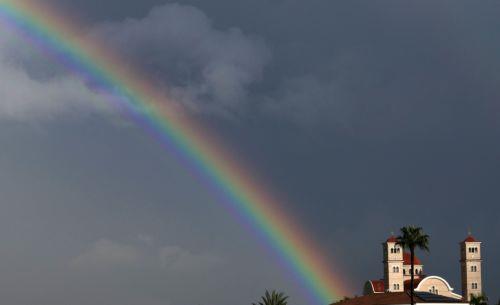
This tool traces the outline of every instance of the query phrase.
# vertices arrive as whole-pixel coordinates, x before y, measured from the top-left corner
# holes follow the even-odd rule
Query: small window
[[[406,273],[406,270],[404,268],[403,270],[403,275],[407,274]]]
[[[438,292],[435,287],[436,286],[432,286],[429,290],[430,293],[437,294]]]

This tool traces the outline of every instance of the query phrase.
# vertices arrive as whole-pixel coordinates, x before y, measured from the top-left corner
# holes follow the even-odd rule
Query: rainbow
[[[225,150],[219,140],[191,117],[174,101],[170,100],[165,93],[154,87],[140,71],[130,68],[120,56],[111,50],[101,47],[98,42],[90,39],[76,22],[70,20],[63,14],[37,0],[0,0],[0,24],[12,30],[83,79],[97,83],[104,89],[113,105],[125,111],[126,115],[150,133],[196,175],[238,219],[244,222],[279,257],[279,262],[286,266],[307,296],[311,303],[319,305],[329,304],[340,296],[349,293],[340,274],[331,267],[331,259],[327,260],[323,251],[280,206],[278,202],[249,172],[246,168]]]

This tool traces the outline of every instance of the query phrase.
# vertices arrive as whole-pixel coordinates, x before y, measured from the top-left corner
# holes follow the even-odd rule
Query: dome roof
[[[411,262],[411,254],[409,252],[405,252],[404,251],[403,256],[404,265],[411,265],[410,260]],[[414,259],[414,265],[422,265],[422,264],[418,257],[415,254]]]
[[[472,235],[468,235],[467,238],[462,242],[477,242],[477,241]]]
[[[404,283],[404,290],[406,291],[410,290],[411,284],[411,280],[405,280]],[[415,278],[414,281],[414,288],[415,288],[419,285],[421,281],[425,279],[426,278]]]
[[[374,293],[381,293],[385,292],[385,285],[384,280],[371,280],[369,281],[372,287]]]
[[[397,240],[396,236],[392,235],[387,239],[386,243],[387,242],[397,242]]]

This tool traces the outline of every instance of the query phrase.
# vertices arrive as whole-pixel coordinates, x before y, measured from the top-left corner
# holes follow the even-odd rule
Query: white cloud
[[[106,267],[120,265],[127,265],[135,263],[140,259],[141,251],[133,246],[119,243],[105,239],[101,239],[96,242],[87,250],[70,261],[70,265],[74,267],[88,268],[101,267]]]
[[[201,253],[195,253],[187,249],[177,246],[167,246],[157,247],[152,245],[152,237],[144,235],[138,235],[139,239],[135,242],[127,243],[122,243],[103,238],[96,241],[82,253],[70,260],[70,267],[83,268],[87,269],[129,265],[141,266],[144,267],[149,266],[154,269],[161,270],[168,270],[169,272],[190,273],[197,273],[204,272],[212,267],[216,266],[223,261],[220,257],[214,254],[205,252]]]
[[[199,272],[215,266],[223,261],[218,257],[212,254],[205,253],[201,254],[194,254],[187,250],[177,246],[163,246],[159,251],[159,256],[161,267],[167,269],[182,272],[190,272],[195,271]]]
[[[138,234],[137,236],[137,240],[146,245],[152,245],[154,241],[154,237],[151,236],[146,234]]]
[[[13,119],[17,120],[34,119],[48,119],[58,115],[75,114],[80,115],[95,111],[102,111],[107,109],[104,97],[86,87],[82,81],[72,76],[58,74],[54,75],[53,63],[31,50],[29,45],[20,41],[8,33],[0,31],[0,119]],[[24,58],[29,61],[25,63]]]

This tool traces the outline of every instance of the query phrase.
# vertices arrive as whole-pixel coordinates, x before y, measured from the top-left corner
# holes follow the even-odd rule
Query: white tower
[[[403,250],[400,245],[396,245],[397,240],[395,236],[390,236],[386,242],[382,243],[383,247],[383,253],[384,261],[383,259],[384,269],[384,280],[385,290],[389,292],[397,292],[404,291],[403,270]]]
[[[476,240],[469,232],[469,236],[465,240],[460,243],[461,255],[461,259],[460,261],[461,265],[462,293],[464,300],[470,301],[471,295],[477,295],[482,294],[481,265],[481,242]]]

